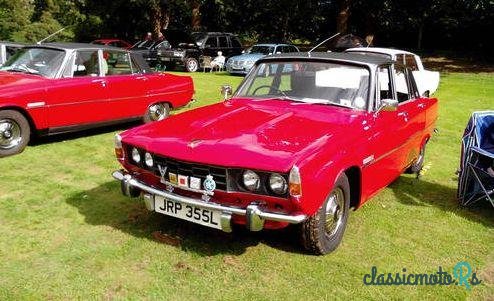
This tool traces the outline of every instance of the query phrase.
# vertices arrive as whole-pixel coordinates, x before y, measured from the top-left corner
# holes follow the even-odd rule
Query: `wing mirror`
[[[221,93],[224,99],[225,100],[229,99],[229,98],[233,93],[232,87],[229,85],[222,85],[221,88]]]
[[[393,99],[382,99],[381,102],[382,103],[381,106],[380,111],[393,111],[397,110],[398,104],[399,104],[397,100]]]

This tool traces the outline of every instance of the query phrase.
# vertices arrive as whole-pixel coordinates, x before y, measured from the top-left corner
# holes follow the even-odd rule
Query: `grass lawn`
[[[405,174],[358,210],[351,213],[343,243],[334,253],[321,257],[303,254],[292,230],[252,233],[240,231],[232,235],[147,212],[142,204],[121,195],[119,184],[110,177],[111,172],[119,167],[113,155],[113,135],[126,127],[106,129],[45,139],[30,146],[21,155],[0,159],[0,300],[91,299],[251,300],[416,299],[460,299],[481,300],[494,298],[494,208],[486,206],[468,210],[459,208],[455,199],[461,135],[471,112],[475,110],[494,109],[494,73],[442,73],[441,85],[437,94],[440,101],[439,133],[430,141],[426,156],[427,171],[420,180]],[[459,286],[363,286],[363,276],[376,266],[379,272],[401,272],[404,267],[411,273],[435,273],[440,266],[451,274],[458,261],[469,261],[482,283],[469,291]],[[193,108],[220,100],[219,86],[227,82],[236,87],[242,78],[222,74],[194,73],[197,101]],[[176,236],[180,242],[179,247],[163,243],[164,234]]]

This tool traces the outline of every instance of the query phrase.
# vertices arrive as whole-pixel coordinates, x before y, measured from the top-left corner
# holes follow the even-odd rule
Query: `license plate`
[[[221,217],[221,212],[214,210],[206,209],[190,205],[183,204],[160,196],[155,196],[155,210],[156,212],[171,216],[206,226],[218,229],[221,229],[221,225],[220,221]]]

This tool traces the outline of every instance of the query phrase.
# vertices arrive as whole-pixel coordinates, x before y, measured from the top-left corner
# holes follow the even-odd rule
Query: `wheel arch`
[[[29,126],[31,130],[31,134],[37,133],[38,130],[34,121],[32,117],[28,112],[28,111],[21,107],[16,106],[12,106],[6,105],[8,106],[4,106],[0,107],[0,111],[10,110],[19,112],[21,114],[25,117],[28,122]]]
[[[345,169],[343,173],[345,174],[348,180],[350,188],[350,207],[355,209],[359,207],[361,202],[362,181],[360,168],[357,166],[352,166],[346,169]]]

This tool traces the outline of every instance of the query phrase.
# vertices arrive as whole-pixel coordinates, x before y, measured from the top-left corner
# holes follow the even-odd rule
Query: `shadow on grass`
[[[56,134],[48,136],[35,137],[30,141],[29,145],[35,146],[44,144],[53,143],[82,138],[117,131],[121,131],[143,124],[139,121],[132,121],[110,126],[100,127],[86,130],[64,133]]]
[[[290,227],[280,230],[251,232],[242,227],[235,227],[233,233],[227,233],[156,213],[147,211],[140,199],[132,199],[122,196],[120,192],[120,186],[118,182],[112,181],[103,184],[95,188],[72,195],[65,201],[70,205],[75,207],[85,218],[85,222],[92,225],[104,225],[109,226],[139,238],[145,238],[159,243],[154,234],[159,232],[161,236],[176,238],[180,241],[180,249],[189,252],[193,252],[202,256],[208,256],[219,254],[239,255],[245,252],[249,247],[253,247],[261,243],[277,249],[293,253],[302,253],[303,249],[298,242],[297,234],[294,228]]]
[[[457,189],[441,185],[436,183],[432,183],[422,179],[417,180],[415,177],[407,176],[402,176],[389,186],[394,193],[398,201],[406,205],[421,206],[434,206],[444,211],[450,212],[454,214],[491,228],[494,228],[494,210],[488,201],[478,203],[474,206],[466,208],[460,206],[456,197]]]

